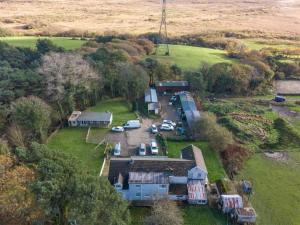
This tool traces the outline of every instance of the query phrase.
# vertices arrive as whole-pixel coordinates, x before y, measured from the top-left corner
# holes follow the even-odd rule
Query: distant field
[[[95,33],[105,33],[112,32],[134,34],[138,34],[150,32],[158,32],[161,15],[161,1],[129,0],[103,0],[99,1],[91,0],[82,0],[80,1],[68,0],[0,0],[0,27],[10,30],[17,33],[35,34],[43,32],[53,34],[71,30],[79,35],[84,32]],[[167,18],[169,35],[178,36],[185,34],[197,34],[201,32],[214,31],[247,31],[247,33],[254,34],[261,35],[261,32],[299,36],[300,35],[299,16],[300,5],[298,0],[264,0],[256,1],[226,0],[203,1],[187,0],[167,1]]]
[[[159,53],[158,56],[154,56],[155,58],[164,62],[168,62],[172,64],[176,64],[180,67],[185,70],[194,70],[200,68],[204,64],[210,65],[221,62],[227,62],[229,63],[233,61],[226,56],[226,51],[222,50],[207,48],[201,47],[197,47],[181,45],[169,45],[170,49],[170,56],[164,56],[164,48],[162,45],[159,49]]]
[[[30,37],[25,36],[23,37],[0,37],[0,41],[2,41],[6,42],[11,45],[18,47],[23,47],[34,48],[36,47],[36,43],[39,38],[44,39],[46,38],[49,39],[55,44],[60,47],[62,47],[66,49],[67,50],[71,50],[79,48],[83,45],[86,41],[75,39],[68,38],[62,37],[40,37],[28,36]]]
[[[268,48],[285,49],[293,49],[300,48],[300,44],[294,43],[284,42],[280,41],[264,40],[259,40],[245,39],[241,41],[248,47],[248,48],[256,50],[259,50],[263,48]]]
[[[240,177],[242,179],[248,179],[253,183],[254,193],[251,200],[258,215],[257,225],[293,225],[300,224],[300,203],[299,205],[300,197],[300,182],[299,178],[300,170],[300,153],[298,152],[289,153],[288,161],[283,162],[279,162],[268,159],[261,154],[257,154],[250,159],[246,164],[245,169],[241,172]]]

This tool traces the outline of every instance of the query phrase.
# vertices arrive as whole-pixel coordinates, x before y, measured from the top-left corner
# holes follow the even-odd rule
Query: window
[[[164,184],[159,186],[161,187],[159,188],[166,188],[166,185]]]
[[[141,193],[139,191],[137,194],[136,192],[136,197],[141,197]]]
[[[137,183],[136,188],[140,188],[141,186],[142,185],[138,184]]]

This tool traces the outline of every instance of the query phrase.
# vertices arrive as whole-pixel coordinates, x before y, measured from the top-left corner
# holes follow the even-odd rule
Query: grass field
[[[263,48],[274,48],[282,50],[283,49],[291,49],[300,48],[300,44],[292,43],[284,42],[286,43],[273,41],[266,41],[258,40],[246,39],[242,41],[248,48],[256,50],[259,50]]]
[[[258,215],[257,225],[295,225],[300,224],[300,188],[300,182],[299,178],[300,170],[300,152],[289,153],[289,159],[285,162],[276,162],[266,158],[261,154],[257,154],[248,161],[245,168],[240,175],[240,179],[249,179],[253,184],[254,190],[254,194],[251,200],[255,208]]]
[[[164,49],[162,45],[159,49],[159,53],[155,58],[163,62],[167,62],[172,64],[176,64],[180,67],[185,70],[194,70],[200,68],[204,64],[210,65],[221,62],[227,62],[229,63],[233,61],[227,57],[224,50],[213,49],[209,48],[180,45],[169,45],[170,49],[170,56],[164,56]]]
[[[39,38],[40,37],[28,36],[23,36],[21,37],[0,37],[0,41],[3,41],[11,45],[18,47],[23,47],[34,48],[36,47],[36,43]],[[67,50],[71,50],[79,48],[85,43],[85,41],[77,39],[74,39],[62,37],[41,37],[41,39],[45,39],[45,38],[49,39],[56,45],[64,48]]]
[[[102,165],[104,146],[101,146],[96,149],[95,150],[96,144],[87,143],[85,141],[86,135],[89,128],[64,128],[60,130],[49,140],[48,145],[51,148],[60,150],[72,155],[76,157],[81,161],[84,166],[90,170],[92,174],[98,174],[101,166]],[[113,112],[113,124],[119,124],[127,120],[136,118],[134,113],[130,111],[127,104],[124,100],[120,99],[115,99],[113,100],[101,101],[95,106],[88,109],[90,111],[99,112],[104,111],[108,111]],[[97,140],[102,140],[105,136],[109,129],[103,128],[92,128],[91,133],[94,143],[98,143]]]

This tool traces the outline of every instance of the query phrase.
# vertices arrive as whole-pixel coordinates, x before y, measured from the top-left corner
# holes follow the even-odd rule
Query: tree
[[[233,137],[231,133],[224,127],[220,125],[217,123],[217,119],[215,115],[207,113],[202,113],[201,115],[201,119],[197,122],[195,124],[193,128],[194,133],[199,137],[203,139],[208,140],[211,146],[216,150],[220,152],[227,148],[227,146],[234,143]]]
[[[37,51],[41,54],[43,55],[47,53],[52,51],[55,52],[62,52],[64,51],[63,48],[57,46],[53,44],[53,42],[49,39],[38,39],[37,44],[36,42]]]
[[[150,216],[146,217],[145,220],[145,225],[182,225],[184,223],[182,213],[174,201],[166,200],[168,199],[164,199],[162,200],[158,200],[154,202]]]
[[[3,154],[2,156],[0,153],[0,174],[1,172],[0,181],[1,185],[0,192],[0,218],[1,224],[10,225],[25,225],[30,224],[38,218],[42,214],[38,207],[36,207],[33,196],[28,187],[28,184],[34,180],[35,174],[33,169],[21,164],[21,165],[16,163],[13,157]]]
[[[44,77],[46,85],[46,92],[45,94],[50,102],[56,104],[62,118],[67,114],[74,110],[76,102],[79,109],[84,109],[91,102],[95,102],[96,95],[95,92],[100,92],[102,85],[102,79],[101,74],[97,74],[88,62],[79,55],[74,53],[50,53],[42,57],[42,64],[39,70],[40,74]]]
[[[32,192],[34,193],[35,199],[42,208],[46,219],[53,224],[66,225],[71,221],[76,221],[77,224],[88,225],[92,224],[97,225],[127,225],[130,221],[130,215],[127,207],[127,203],[115,192],[114,188],[110,185],[106,179],[91,175],[85,170],[77,160],[56,150],[51,150],[45,145],[41,145],[37,143],[33,143],[29,148],[18,149],[16,154],[20,160],[26,163],[35,163],[37,166],[37,178],[30,186]]]
[[[44,101],[37,97],[33,96],[27,97],[22,97],[12,103],[11,108],[11,116],[13,123],[19,126],[25,135],[25,141],[37,140],[43,142],[47,136],[48,129],[51,122],[50,118],[51,112],[51,107],[44,102]]]

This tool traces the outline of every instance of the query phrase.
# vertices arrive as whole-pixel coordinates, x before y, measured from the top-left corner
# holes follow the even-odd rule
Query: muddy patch
[[[265,152],[264,155],[269,159],[280,162],[285,162],[285,163],[287,162],[289,157],[288,158],[288,153],[286,152]]]

